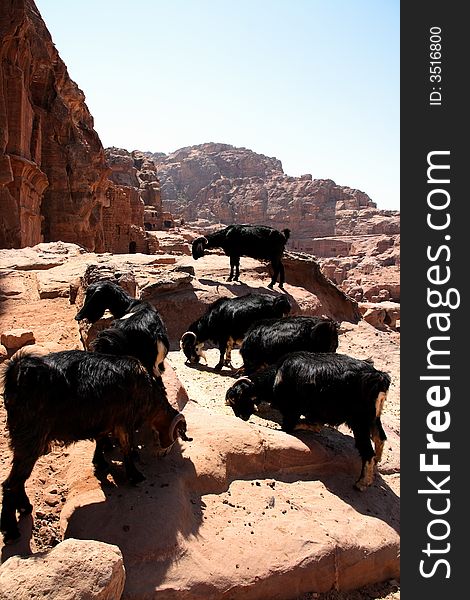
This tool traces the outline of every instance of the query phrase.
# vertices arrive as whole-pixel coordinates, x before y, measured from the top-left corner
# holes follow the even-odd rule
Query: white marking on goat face
[[[376,417],[380,417],[380,416],[382,412],[384,403],[387,397],[387,392],[379,392],[375,402],[376,416]]]
[[[280,371],[277,371],[275,378],[274,385],[276,386],[282,383],[282,375]]]

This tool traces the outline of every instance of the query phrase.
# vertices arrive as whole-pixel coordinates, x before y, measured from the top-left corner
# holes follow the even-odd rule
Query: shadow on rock
[[[89,500],[84,503],[88,493],[81,493],[76,505],[71,499],[63,514],[65,524],[64,538],[92,539],[117,545],[122,553],[126,570],[151,563],[152,586],[158,586],[164,578],[168,567],[184,555],[186,538],[197,535],[203,519],[204,504],[200,495],[188,491],[187,482],[196,478],[195,467],[191,460],[182,456],[181,448],[178,444],[167,456],[160,459],[144,448],[140,453],[140,466],[147,479],[134,487],[124,480],[122,469],[112,470],[117,479],[111,481],[107,478],[101,478],[101,487],[90,489]]]
[[[377,518],[383,521],[399,533],[400,522],[399,518],[400,510],[400,499],[376,469],[373,484],[362,493],[354,488],[355,481],[359,478],[362,462],[356,448],[353,436],[345,434],[331,427],[324,427],[319,433],[299,431],[294,435],[313,451],[318,442],[325,446],[332,455],[332,460],[340,461],[344,455],[344,470],[333,471],[329,470],[314,478],[321,481],[329,491],[349,505],[359,513]],[[289,475],[283,480],[290,481]]]
[[[185,366],[192,369],[203,372],[208,372],[223,376],[228,377],[236,378],[240,376],[239,373],[240,369],[233,367],[223,368],[219,371],[216,371],[215,368],[205,364],[197,363],[190,363],[186,362]]]
[[[267,285],[254,285],[252,281],[249,284],[242,281],[234,282],[228,282],[220,281],[204,278],[200,278],[199,281],[202,285],[221,287],[226,289],[236,296],[243,296],[249,293],[262,293],[275,296],[286,293],[285,291],[280,289],[272,290],[267,287]]]

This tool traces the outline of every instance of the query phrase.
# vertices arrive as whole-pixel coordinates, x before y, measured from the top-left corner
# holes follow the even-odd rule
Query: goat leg
[[[3,490],[2,509],[0,519],[0,529],[3,534],[4,543],[8,544],[13,542],[20,537],[20,534],[16,517],[16,507],[15,494],[12,490],[5,486],[6,481],[3,485]]]
[[[14,450],[12,467],[9,475],[2,485],[3,490],[2,509],[0,519],[0,529],[4,535],[4,543],[10,543],[19,538],[20,534],[16,518],[16,509],[23,515],[32,513],[32,506],[26,494],[24,486],[25,482],[30,476],[37,459],[37,455],[32,453],[28,456],[24,453],[20,453]]]
[[[280,280],[279,284],[279,288],[283,290],[284,289],[285,277],[285,270],[284,266],[282,262],[280,262],[279,269]]]
[[[384,442],[386,441],[387,437],[383,429],[381,422],[380,417],[376,417],[375,423],[371,429],[371,436],[374,443],[375,451],[375,462],[377,463],[381,461],[383,452]]]
[[[127,477],[131,483],[136,484],[146,480],[145,476],[136,468],[132,455],[133,441],[133,437],[132,433],[121,428],[118,432],[119,443],[123,454],[123,461]]]
[[[238,281],[239,279],[240,270],[239,265],[240,259],[238,256],[235,260],[235,274],[234,281]]]
[[[214,370],[216,371],[220,371],[224,365],[225,360],[225,356],[227,345],[227,340],[224,340],[219,342],[219,348],[220,356],[219,361],[215,367]]]
[[[375,455],[370,438],[369,431],[361,427],[353,427],[353,434],[356,442],[356,446],[362,459],[362,467],[360,476],[354,486],[358,491],[363,491],[373,483],[374,475]]]
[[[96,439],[96,445],[95,450],[92,461],[96,471],[100,472],[105,473],[109,472],[109,464],[105,458],[104,451],[112,446],[108,437],[104,436]]]

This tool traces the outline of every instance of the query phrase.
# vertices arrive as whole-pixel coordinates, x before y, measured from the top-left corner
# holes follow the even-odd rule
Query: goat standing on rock
[[[21,514],[31,514],[32,506],[25,492],[25,482],[29,477],[38,458],[49,452],[53,443],[68,445],[79,440],[96,439],[96,447],[92,462],[97,470],[107,472],[109,468],[103,453],[103,442],[110,434],[118,440],[123,456],[127,477],[134,484],[146,478],[136,469],[132,455],[134,431],[146,422],[153,429],[163,450],[169,450],[178,437],[190,441],[186,434],[185,417],[170,405],[160,379],[153,378],[137,359],[130,357],[118,357],[76,350],[53,353],[43,356],[20,354],[10,360],[4,375],[4,401],[7,414],[7,425],[13,457],[12,469],[3,484],[3,496],[0,526],[7,544],[20,536],[16,519],[16,510]]]
[[[86,318],[92,324],[102,317],[105,310],[109,309],[115,319],[111,327],[99,332],[92,345],[95,351],[109,354],[134,356],[140,360],[150,373],[159,376],[164,369],[164,360],[169,350],[169,342],[166,328],[156,308],[147,302],[132,298],[115,282],[108,280],[102,280],[90,284],[86,290],[84,305],[74,318],[78,321]]]
[[[285,273],[282,258],[283,252],[290,235],[290,229],[284,229],[282,232],[268,226],[252,225],[237,225],[229,226],[211,234],[195,239],[192,244],[192,255],[196,260],[204,256],[204,250],[212,248],[222,248],[230,258],[230,274],[227,281],[238,281],[240,260],[240,256],[246,256],[260,260],[269,260],[273,270],[272,280],[268,287],[272,289],[279,275],[279,286],[282,290],[285,280]]]
[[[220,359],[214,370],[220,371],[224,365],[231,366],[231,350],[235,344],[240,344],[248,328],[256,321],[269,317],[284,317],[291,309],[291,305],[285,295],[274,296],[272,295],[251,293],[243,296],[230,298],[220,298],[210,305],[204,315],[190,325],[189,330],[182,335],[180,345],[189,363],[198,363],[201,357],[205,359],[203,348],[205,341],[212,341],[218,345],[220,353]]]
[[[249,377],[241,377],[226,393],[226,402],[240,418],[247,420],[254,411],[257,401],[267,401],[283,415],[282,429],[289,434],[296,429],[317,429],[323,425],[337,426],[345,422],[352,430],[357,448],[362,459],[361,475],[354,486],[361,492],[373,483],[374,465],[381,460],[386,435],[383,429],[380,417],[390,384],[390,378],[387,373],[377,370],[370,361],[357,359],[343,354],[329,353],[294,352],[285,356],[275,365],[259,371]],[[375,452],[371,443],[371,437],[374,443]]]

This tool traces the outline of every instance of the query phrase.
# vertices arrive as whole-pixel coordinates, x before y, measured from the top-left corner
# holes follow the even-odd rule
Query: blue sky
[[[367,192],[380,208],[399,209],[399,0],[143,0],[132,2],[126,0],[35,0],[72,79],[81,87],[103,145],[168,153],[185,146],[212,141],[242,146],[281,160],[288,175],[311,173],[314,178],[326,178]]]

